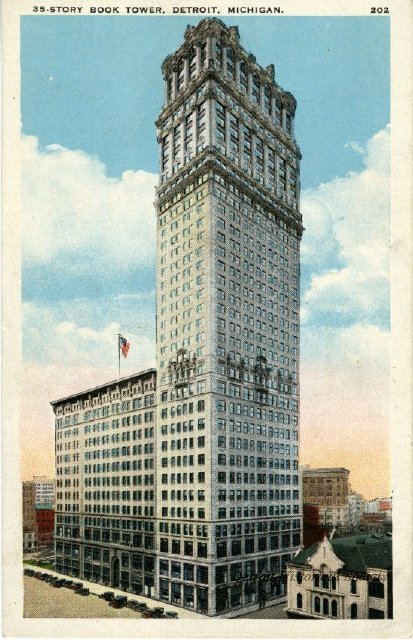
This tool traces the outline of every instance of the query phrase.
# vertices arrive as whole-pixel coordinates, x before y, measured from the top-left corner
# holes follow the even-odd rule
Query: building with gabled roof
[[[377,619],[392,618],[392,542],[391,533],[349,536],[328,540],[326,535],[322,542],[314,544],[298,553],[287,566],[287,615],[292,618],[333,619]]]

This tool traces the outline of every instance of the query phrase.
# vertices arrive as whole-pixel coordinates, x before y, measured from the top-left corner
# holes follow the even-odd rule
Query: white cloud
[[[143,171],[125,171],[120,179],[108,178],[104,164],[97,158],[78,150],[70,150],[55,144],[39,149],[37,137],[22,136],[22,159],[23,251],[25,260],[31,262],[47,262],[59,256],[69,254],[73,260],[87,260],[96,256],[101,263],[123,267],[132,264],[150,264],[154,261],[156,220],[153,206],[157,176]]]
[[[361,155],[365,153],[365,148],[358,143],[356,142],[352,142],[345,144],[344,147],[352,149],[355,153],[361,154]]]
[[[113,367],[113,374],[115,378],[118,356],[117,341],[119,332],[128,339],[131,345],[127,359],[122,359],[122,370],[124,375],[153,366],[155,361],[155,344],[152,334],[152,326],[149,324],[149,331],[137,324],[129,327],[122,326],[118,323],[107,319],[100,330],[95,326],[86,326],[72,320],[61,320],[61,309],[34,303],[24,303],[23,308],[25,343],[25,361],[50,366],[83,367],[87,366],[97,369],[104,367]]]
[[[304,266],[313,272],[309,288],[304,294],[302,302],[305,310],[302,316],[303,322],[317,321],[319,314],[338,313],[343,314],[343,323],[349,313],[349,320],[354,320],[354,315],[360,314],[360,319],[367,320],[371,314],[386,314],[388,299],[389,167],[389,127],[372,136],[365,149],[359,148],[364,154],[365,169],[358,173],[354,172],[325,184],[321,184],[317,189],[304,191],[302,195],[302,212],[305,227],[302,256]]]

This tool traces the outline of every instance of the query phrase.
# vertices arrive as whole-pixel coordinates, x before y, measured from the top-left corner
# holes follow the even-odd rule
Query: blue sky
[[[22,116],[24,133],[38,136],[42,145],[53,143],[95,154],[105,163],[109,176],[119,176],[125,169],[158,171],[158,157],[153,124],[161,108],[163,89],[160,66],[164,58],[180,45],[185,27],[197,20],[184,17],[45,17],[27,16],[22,18]],[[275,64],[277,82],[296,96],[298,103],[296,133],[304,158],[302,166],[302,188],[310,188],[361,167],[361,161],[345,144],[352,140],[363,143],[389,122],[388,82],[389,78],[389,21],[386,17],[276,18],[261,17],[235,18],[225,17],[226,24],[239,26],[242,45],[255,54],[260,65]]]
[[[46,410],[49,400],[117,376],[116,336],[120,330],[133,344],[123,368],[124,375],[154,363],[155,313],[155,217],[153,205],[158,167],[158,153],[154,123],[162,105],[163,89],[160,67],[163,59],[180,45],[186,25],[198,22],[190,17],[78,17],[23,16],[21,20],[21,87],[23,203],[23,352],[29,389],[36,379],[35,396],[28,390],[29,413],[44,417],[46,438],[51,438],[51,420]],[[372,449],[385,440],[387,425],[387,395],[382,383],[387,375],[388,300],[389,51],[389,20],[384,17],[297,17],[222,18],[227,25],[238,25],[243,46],[254,54],[261,65],[275,64],[277,83],[294,94],[298,102],[295,133],[303,155],[301,207],[305,229],[302,246],[302,410],[303,438],[320,441],[315,429],[334,428],[341,443],[343,414],[353,430],[368,429]],[[329,457],[325,449],[319,464],[351,465],[352,446],[338,457],[333,438]],[[318,379],[317,406],[311,395],[315,372],[325,371]],[[35,439],[27,449],[31,461],[38,459]],[[341,420],[326,407],[341,407]],[[36,429],[26,425],[27,443]],[[318,462],[314,456],[302,461]]]

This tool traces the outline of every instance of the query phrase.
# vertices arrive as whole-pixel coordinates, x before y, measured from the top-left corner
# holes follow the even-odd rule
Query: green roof
[[[329,540],[337,557],[345,563],[341,571],[361,572],[365,572],[367,568],[384,569],[388,570],[392,568],[392,538],[386,534],[370,534],[362,535],[358,535],[348,536]],[[294,564],[303,565],[308,565],[308,559],[314,554],[321,543],[316,543],[303,550],[290,561]]]

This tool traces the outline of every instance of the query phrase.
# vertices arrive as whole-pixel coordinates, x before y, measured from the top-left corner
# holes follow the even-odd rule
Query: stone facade
[[[158,391],[157,468],[157,505],[159,564],[159,593],[162,600],[220,616],[238,615],[266,600],[276,601],[284,592],[281,570],[300,542],[301,508],[298,468],[299,248],[303,224],[298,210],[300,153],[292,134],[296,100],[276,84],[272,65],[264,69],[241,47],[238,30],[212,18],[186,29],[184,44],[161,65],[165,83],[165,104],[157,122],[160,151],[160,181],[158,189],[157,334]],[[193,406],[193,415],[184,414]]]
[[[55,501],[55,480],[48,478],[45,476],[33,476],[33,482],[35,486],[35,503],[36,507],[43,505],[49,505],[53,506]]]
[[[317,506],[319,510],[319,522],[320,526],[332,527],[336,526],[347,527],[349,522],[349,470],[342,468],[320,468],[316,469],[302,468],[303,497],[303,503],[309,505]]]
[[[160,179],[157,195],[157,377],[153,369],[52,403],[56,416],[56,566],[59,571],[150,596],[212,616],[231,617],[285,597],[285,566],[301,543],[301,491],[298,467],[299,421],[299,249],[303,229],[299,208],[299,151],[293,135],[295,98],[276,84],[272,65],[264,69],[240,46],[238,29],[213,18],[187,28],[183,45],[164,61],[165,103],[157,123],[160,152]]]
[[[351,536],[329,540],[325,537],[321,543],[317,543],[300,553],[288,564],[287,573],[288,607],[287,614],[292,618],[338,619],[392,618],[392,551],[391,536],[384,534]]]
[[[36,519],[35,500],[36,496],[34,483],[30,481],[26,481],[22,483],[22,509],[23,531],[23,551],[32,551],[37,548]]]
[[[56,453],[56,517],[55,538],[56,570],[77,577],[148,595],[154,595],[155,539],[155,402],[156,374],[154,368],[135,375],[97,387],[52,403],[56,419],[55,445]]]

